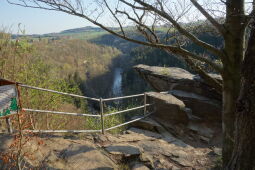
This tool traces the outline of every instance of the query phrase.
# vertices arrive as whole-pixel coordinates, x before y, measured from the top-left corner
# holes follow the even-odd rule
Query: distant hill
[[[12,38],[15,39],[19,37],[25,37],[23,36],[29,37],[34,39],[41,38],[45,38],[56,39],[63,38],[80,39],[84,39],[88,40],[104,34],[107,34],[107,32],[100,28],[99,27],[87,26],[88,27],[84,27],[71,29],[64,30],[60,32],[56,33],[37,34],[24,35],[12,34]],[[119,28],[110,28],[116,30]]]
[[[41,38],[60,39],[64,38],[71,39],[76,39],[91,40],[99,38],[104,35],[109,34],[108,32],[103,29],[99,27],[91,26],[88,26],[84,27],[76,28],[64,30],[57,33],[36,34],[26,35],[25,36],[27,36],[31,38]],[[209,30],[207,29],[212,27],[211,26],[208,22],[207,20],[200,20],[196,22],[186,23],[180,23],[183,27],[187,27],[188,29],[192,29],[193,27],[193,31],[196,30],[195,32],[199,30]],[[168,32],[171,26],[167,25],[162,25],[164,26],[157,26],[156,28],[157,32],[160,32],[164,33]],[[132,32],[131,35],[134,36],[133,34],[136,27],[132,26],[127,26],[123,29],[128,33]],[[116,31],[120,31],[120,28],[116,27],[107,27],[110,29]],[[14,34],[12,36],[13,39],[24,36],[24,35],[20,35]],[[219,22],[223,21],[221,20],[223,19],[219,18]]]
[[[59,39],[63,38],[72,39],[78,39],[89,40],[94,39],[106,34],[110,34],[108,32],[103,29],[99,27],[89,26],[85,26],[87,27],[76,28],[64,30],[57,33],[36,34],[24,35],[12,34],[12,38],[15,39],[19,37],[25,37],[23,36],[29,37],[34,39],[41,38]],[[117,27],[107,27],[110,29],[116,31],[121,30]],[[126,30],[129,31],[134,28],[132,27],[128,26],[123,28]]]
[[[97,32],[104,31],[102,28],[98,27],[87,26],[85,27],[77,28],[65,30],[60,32],[60,34],[70,33],[74,33],[89,32]]]

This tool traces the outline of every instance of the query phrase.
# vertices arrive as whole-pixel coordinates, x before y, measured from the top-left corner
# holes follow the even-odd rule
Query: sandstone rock
[[[163,126],[159,134],[142,129],[132,128],[126,134],[118,135],[105,134],[104,137],[95,137],[99,134],[94,134],[94,138],[103,139],[94,141],[95,143],[91,142],[91,140],[65,139],[60,136],[58,137],[44,138],[44,144],[39,146],[39,149],[35,151],[36,142],[29,141],[29,144],[24,148],[32,150],[33,148],[33,152],[38,152],[36,155],[36,161],[32,159],[30,164],[36,167],[36,162],[43,162],[40,166],[41,169],[75,169],[79,170],[100,169],[120,169],[121,166],[118,166],[119,158],[127,164],[131,169],[142,170],[147,170],[148,168],[155,169],[201,169],[209,169],[213,166],[213,162],[219,157],[215,154],[208,154],[213,150],[205,147],[194,147],[173,136],[168,132],[164,132]],[[8,137],[0,137],[0,139],[6,144]],[[166,138],[170,138],[175,139],[167,141]],[[6,147],[2,147],[2,149],[6,149]],[[135,161],[135,165],[131,163]]]
[[[188,132],[192,131],[192,138],[197,142],[202,144],[209,143],[220,143],[219,139],[214,140],[214,130],[216,134],[217,129],[221,129],[222,107],[222,96],[216,92],[214,88],[213,88],[197,75],[194,75],[187,71],[182,69],[173,67],[169,68],[148,66],[144,65],[138,65],[133,68],[139,73],[139,75],[143,78],[157,91],[168,91],[168,93],[161,94],[153,92],[148,94],[148,103],[155,103],[155,113],[150,116],[157,121],[161,125],[170,132],[176,136],[181,137],[185,140],[190,140]],[[222,81],[221,75],[211,74],[209,75],[220,81]],[[175,142],[175,138],[171,136],[164,140],[169,142]],[[147,127],[148,130],[159,129],[155,126],[150,126],[151,129]],[[208,128],[203,126],[205,122],[213,131],[208,130]]]
[[[116,144],[108,146],[105,149],[110,153],[116,155],[123,155],[127,157],[129,156],[138,155],[140,154],[140,151],[138,147],[127,144],[117,144],[115,145]]]
[[[160,134],[156,133],[146,130],[135,128],[133,127],[131,128],[127,131],[129,134],[133,134],[134,138],[137,138],[134,136],[139,136],[143,135],[141,136],[145,136],[152,137],[158,139],[164,137]],[[139,134],[140,134],[140,135],[136,135]]]
[[[103,154],[98,150],[94,144],[88,141],[80,140],[74,140],[66,139],[60,137],[56,138],[44,139],[44,144],[40,146],[36,152],[35,156],[36,160],[28,160],[29,163],[35,167],[41,166],[42,161],[44,169],[64,169],[62,170],[77,169],[85,170],[92,169],[117,169],[116,165],[110,158]],[[30,141],[26,146],[24,150],[31,149],[31,146],[37,146],[36,142]]]
[[[184,167],[188,169],[196,168],[201,166],[200,162],[204,162],[203,166],[209,166],[206,164],[208,161],[206,157],[207,153],[211,151],[210,149],[202,148],[195,148],[187,144],[181,140],[174,137],[168,132],[163,132],[162,138],[158,138],[157,140],[151,140],[156,136],[154,132],[148,132],[150,131],[134,128],[132,128],[126,132],[129,134],[118,136],[119,140],[116,144],[116,140],[114,140],[114,144],[109,145],[104,148],[109,152],[114,155],[122,155],[126,157],[133,155],[137,155],[142,162],[146,165],[150,164],[150,167],[153,167],[153,169],[172,169],[170,168],[179,169],[183,169],[178,167]],[[135,136],[140,139],[136,141],[131,144],[124,140],[127,139],[126,135],[131,135]],[[166,138],[172,138],[172,140],[167,141]],[[145,135],[144,136],[143,132],[148,134]],[[108,139],[112,139],[109,136]],[[198,165],[199,160],[201,160]],[[128,147],[131,146],[131,148]]]
[[[175,161],[179,164],[183,166],[193,166],[197,155],[195,154],[189,154],[193,148],[193,147],[186,145],[185,147],[177,145],[175,144],[177,143],[167,143],[161,140],[157,142],[149,141],[140,141],[138,144],[139,147],[143,148],[144,152],[148,155],[155,155],[153,156],[159,155],[163,155],[170,158],[170,159]]]
[[[203,142],[209,143],[210,142],[210,138],[205,137],[203,136],[199,136],[200,140],[205,141]]]
[[[136,164],[132,166],[131,170],[149,170],[149,168],[143,164],[139,163],[134,163]]]
[[[192,109],[192,113],[198,120],[211,121],[209,122],[213,121],[220,122],[221,120],[221,104],[219,101],[212,99],[193,93],[183,91],[179,90],[172,90],[170,93],[179,99],[183,101],[187,107]]]
[[[191,130],[202,136],[209,138],[209,139],[213,137],[214,130],[213,132],[213,130],[209,128],[204,125],[200,124],[196,124],[192,122],[190,122],[187,127]]]
[[[144,119],[136,122],[135,124],[132,124],[132,128],[131,128],[126,132],[131,133],[137,133],[141,135],[142,134],[151,137],[160,139],[158,138],[161,138],[165,140],[165,141],[172,142],[176,140],[178,140],[163,127],[157,122],[151,118],[148,118],[148,117]],[[135,127],[137,128],[134,128]],[[141,128],[143,129],[140,129]],[[154,132],[151,132],[152,131]]]
[[[215,79],[220,82],[222,82],[222,76],[218,74],[210,73],[208,74]],[[197,75],[196,74],[196,78],[203,82],[205,81],[199,77],[201,76]]]
[[[138,136],[143,135],[155,138],[160,139],[160,138],[168,142],[173,142],[177,140],[176,138],[163,127],[157,122],[156,121],[148,117],[144,119],[136,122],[134,127],[134,124],[132,124],[132,129],[131,127],[128,131],[127,129],[127,133],[132,134],[137,133],[140,135],[134,135],[134,138],[135,140]],[[137,128],[138,127],[140,128]],[[141,128],[143,129],[140,129]]]
[[[150,103],[155,103],[154,108],[155,106],[155,113],[153,114],[152,115],[153,118],[159,122],[163,122],[181,123],[186,124],[188,121],[188,117],[186,112],[185,105],[183,102],[172,95],[168,94],[157,93],[155,92],[150,92],[149,94],[148,92],[149,100],[152,102]]]
[[[157,127],[158,132],[164,137],[162,139],[165,141],[171,143],[169,142],[174,142],[178,140],[179,139],[177,139],[163,127],[161,126],[159,127]]]
[[[157,91],[161,91],[180,90],[187,92],[190,92],[211,98],[219,100],[221,100],[221,94],[219,94],[203,80],[198,76],[194,75],[187,71],[183,69],[174,67],[164,67],[148,66],[140,64],[141,65],[134,66],[134,69],[138,72],[140,76],[148,82],[152,88],[153,88]],[[212,76],[218,79],[222,78],[218,75],[212,74]]]
[[[135,128],[143,129],[151,131],[156,131],[157,127],[161,127],[160,126],[158,123],[151,119],[145,118],[147,119],[143,119],[132,123],[132,127],[137,127]],[[133,119],[137,118],[135,117],[131,118]]]
[[[153,159],[153,155],[147,154],[149,153],[142,152],[140,156],[140,160],[143,162],[146,162],[152,165],[153,165],[154,160]]]
[[[194,121],[200,121],[203,120],[199,117],[193,114],[191,109],[190,108],[186,108],[186,112],[189,119],[189,120]]]
[[[215,154],[220,156],[221,154],[222,156],[222,149],[217,147],[215,147],[214,146],[213,151]]]
[[[156,133],[145,130],[134,128],[129,128],[131,129],[127,130],[125,135],[113,135],[115,136],[109,135],[107,136],[108,140],[112,143],[120,143],[135,142],[143,140],[157,140],[157,139],[162,137],[161,135]],[[106,143],[104,146],[108,146]]]

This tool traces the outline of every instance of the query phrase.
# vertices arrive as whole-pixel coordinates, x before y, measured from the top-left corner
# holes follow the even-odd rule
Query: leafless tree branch
[[[198,39],[196,36],[186,30],[178,23],[169,15],[164,11],[162,11],[156,8],[149,4],[148,4],[141,0],[133,0],[136,2],[140,4],[150,10],[154,11],[154,12],[168,20],[169,22],[173,24],[178,31],[189,39],[193,42],[199,46],[200,46],[206,49],[212,53],[213,54],[222,58],[223,56],[224,58],[224,53],[218,49],[207,43]]]
[[[198,0],[190,0],[197,9],[204,15],[217,30],[223,35],[224,35],[225,31],[224,27],[220,24],[206,11],[197,1]]]
[[[177,55],[184,56],[188,56],[193,59],[206,63],[218,72],[222,74],[222,67],[209,58],[204,57],[196,54],[187,50],[180,45],[182,44],[177,41],[177,45],[162,44],[159,39],[155,31],[156,18],[155,18],[151,28],[144,24],[142,20],[146,12],[147,11],[151,13],[156,17],[156,15],[160,16],[164,18],[172,24],[178,31],[182,35],[186,37],[196,44],[211,52],[211,53],[220,57],[223,57],[224,53],[220,50],[213,46],[199,39],[191,33],[184,29],[180,24],[164,11],[162,1],[158,0],[159,5],[161,6],[161,10],[160,10],[153,6],[144,2],[143,0],[134,0],[134,4],[132,4],[125,0],[119,0],[126,5],[134,9],[139,10],[143,12],[140,17],[135,11],[134,14],[137,18],[132,17],[129,13],[116,9],[116,12],[123,14],[130,20],[136,23],[137,27],[147,40],[147,42],[135,39],[126,35],[123,26],[118,18],[114,12],[107,3],[106,0],[103,0],[107,8],[118,23],[121,29],[121,33],[108,27],[99,22],[88,15],[84,14],[84,10],[81,6],[81,3],[76,3],[76,7],[72,4],[70,0],[18,0],[19,3],[14,3],[8,0],[9,3],[25,7],[36,8],[59,11],[83,18],[100,27],[108,32],[112,34],[128,41],[152,47],[160,48]],[[26,2],[33,2],[34,5],[27,4]]]
[[[121,23],[119,19],[118,18],[111,9],[106,1],[107,0],[103,0],[107,8],[110,12],[112,15],[112,17],[113,15],[116,21],[117,21],[123,35],[125,38],[125,33]]]

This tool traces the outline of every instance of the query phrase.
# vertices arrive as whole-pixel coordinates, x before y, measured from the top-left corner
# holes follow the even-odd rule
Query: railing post
[[[12,134],[13,132],[12,125],[11,121],[9,117],[7,117],[6,120],[7,127],[9,134]]]
[[[146,108],[147,100],[146,91],[144,94],[144,115],[146,115],[147,109]]]
[[[104,129],[104,119],[103,112],[104,114],[103,107],[103,100],[104,99],[100,98],[100,108],[101,122],[101,127],[102,133],[103,135],[105,130]]]

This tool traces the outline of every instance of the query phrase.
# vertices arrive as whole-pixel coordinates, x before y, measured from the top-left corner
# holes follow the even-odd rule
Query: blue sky
[[[92,24],[85,20],[78,17],[72,16],[61,12],[53,11],[49,11],[45,10],[37,9],[26,8],[18,6],[8,4],[5,0],[0,0],[0,29],[4,27],[11,28],[11,32],[13,33],[17,33],[18,24],[20,23],[22,24],[22,28],[25,27],[26,33],[27,34],[40,34],[54,32],[58,32],[67,29],[87,26],[92,25]]]
[[[19,6],[9,4],[6,0],[0,0],[0,30],[5,27],[10,28],[13,34],[17,33],[18,28],[18,24],[21,23],[23,28],[25,28],[27,34],[42,34],[46,33],[59,32],[68,29],[83,27],[88,26],[94,26],[86,20],[76,16],[74,16],[57,11],[52,11],[39,9],[27,8]],[[189,21],[196,19],[206,19],[198,12],[192,12],[195,10],[191,10],[189,13],[193,15],[186,14],[189,16],[184,16],[182,22]],[[98,22],[102,23],[107,26],[117,26],[111,20],[108,16],[106,11],[100,18]],[[94,0],[83,0],[84,4],[86,4],[88,11],[92,8],[95,9],[95,6],[93,7]],[[108,0],[109,4],[114,8],[117,4],[116,3],[117,0]],[[220,5],[213,5],[212,7],[218,10],[225,6]],[[177,15],[179,11],[179,8],[176,8],[176,12],[173,8],[173,10]],[[172,3],[179,0],[171,0]],[[209,0],[201,0],[202,3]],[[124,20],[128,26],[129,23]],[[246,3],[249,0],[245,0]],[[186,17],[192,17],[190,19]],[[99,12],[100,14],[100,7]],[[12,1],[15,2],[15,0]],[[211,0],[209,1],[215,1]],[[222,15],[222,13],[219,14]]]

